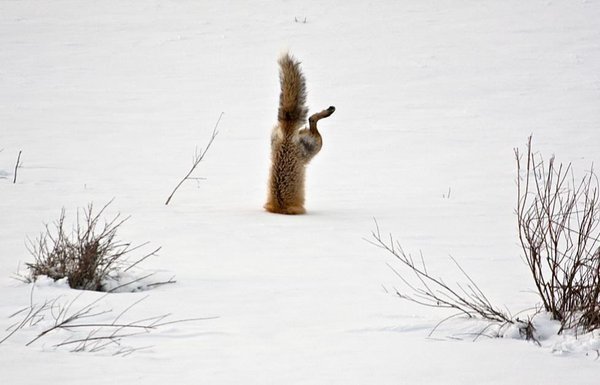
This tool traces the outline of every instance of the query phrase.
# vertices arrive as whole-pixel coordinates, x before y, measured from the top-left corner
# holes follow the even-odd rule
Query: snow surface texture
[[[520,257],[514,211],[516,196],[513,147],[524,147],[528,134],[534,134],[534,149],[583,171],[599,161],[600,125],[600,1],[285,1],[182,1],[0,0],[0,150],[0,331],[15,322],[7,316],[29,304],[31,287],[10,278],[20,264],[32,261],[24,246],[26,236],[34,237],[65,208],[71,214],[91,201],[101,205],[116,197],[110,210],[133,216],[120,231],[121,239],[162,245],[161,255],[144,262],[145,269],[176,275],[177,283],[142,293],[117,293],[102,299],[101,305],[116,312],[149,294],[130,314],[136,319],[172,312],[174,318],[219,316],[212,320],[170,326],[127,342],[152,347],[123,358],[104,352],[79,354],[52,347],[66,338],[65,334],[50,335],[25,348],[41,326],[25,329],[0,345],[1,384],[79,383],[210,384],[597,384],[600,365],[596,359],[600,336],[556,337],[551,321],[537,320],[546,337],[541,347],[515,338],[471,340],[481,324],[464,320],[449,321],[428,339],[429,332],[447,313],[406,303],[385,291],[399,283],[386,264],[395,261],[366,242],[376,216],[383,232],[392,232],[408,252],[425,254],[431,270],[451,280],[457,276],[447,255],[454,256],[494,302],[519,312],[538,303],[525,266]],[[325,146],[307,169],[307,216],[291,217],[263,212],[269,163],[269,136],[276,117],[278,93],[277,56],[288,49],[303,61],[312,111],[335,105],[337,113],[320,124]],[[168,207],[162,203],[190,165],[195,145],[204,146],[221,111],[225,112],[216,141],[195,174],[207,180],[185,182]],[[33,293],[35,302],[59,297],[68,302],[80,294],[60,283],[39,282]],[[23,151],[17,184],[12,184],[14,163],[19,150]],[[82,304],[98,299],[100,293],[84,293],[77,301]]]

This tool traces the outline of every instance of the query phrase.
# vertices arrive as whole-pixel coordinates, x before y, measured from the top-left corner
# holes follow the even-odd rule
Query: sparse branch
[[[188,172],[176,186],[171,193],[167,199],[164,205],[168,205],[172,198],[175,193],[183,183],[187,180],[197,178],[191,178],[191,175],[202,160],[211,146],[218,133],[217,129],[224,112],[221,112],[217,121],[214,127],[210,138],[208,143],[205,148],[198,153],[197,151],[195,152],[192,164],[192,166]]]
[[[149,273],[149,274],[124,283],[117,286],[109,290],[108,289],[108,293],[116,292],[117,290],[127,286],[133,283],[135,283],[141,281],[150,277],[154,275],[154,273]]]
[[[155,287],[170,284],[176,283],[178,281],[174,280],[174,276],[172,276],[172,277],[165,281],[158,282],[154,282],[146,285],[146,287],[152,288]]]
[[[454,286],[445,283],[441,278],[436,278],[427,271],[424,259],[421,255],[421,266],[417,265],[411,256],[404,251],[391,235],[384,238],[381,234],[377,221],[375,221],[376,230],[372,232],[372,244],[389,252],[403,265],[406,270],[391,268],[412,293],[402,292],[396,289],[396,293],[399,297],[424,306],[452,309],[468,317],[477,317],[499,323],[514,323],[513,319],[505,312],[493,306],[478,286],[455,259],[451,257],[452,261],[469,283],[466,287],[457,282]],[[414,280],[408,278],[412,275]]]
[[[17,315],[27,311],[24,317],[18,322],[10,326],[7,330],[9,333],[4,337],[0,341],[0,345],[8,339],[18,331],[27,326],[33,326],[37,324],[44,319],[44,314],[47,310],[51,308],[50,302],[46,301],[40,305],[34,304],[30,304],[28,308],[23,309],[11,315],[9,318],[12,318]]]
[[[134,307],[140,304],[146,297],[136,301],[117,314],[112,321],[97,320],[100,316],[111,313],[113,309],[102,309],[98,303],[108,295],[106,294],[82,306],[77,310],[72,310],[75,303],[79,301],[81,294],[65,304],[61,304],[58,298],[47,300],[40,304],[31,303],[29,307],[12,314],[12,318],[23,314],[23,318],[11,327],[9,334],[0,340],[0,344],[19,331],[38,324],[37,319],[53,319],[52,325],[39,332],[34,338],[27,342],[25,346],[30,346],[42,338],[46,338],[58,330],[63,330],[71,333],[70,337],[53,345],[56,348],[68,346],[74,346],[71,351],[78,352],[84,351],[95,352],[112,347],[116,348],[115,355],[125,353],[129,354],[142,348],[123,346],[123,339],[140,334],[150,333],[168,325],[195,322],[214,319],[219,317],[203,317],[169,320],[170,314],[166,314],[130,321],[124,320]]]
[[[531,319],[523,320],[513,317],[510,312],[506,312],[494,306],[476,283],[461,266],[455,258],[450,257],[456,267],[467,281],[467,284],[456,283],[452,285],[447,283],[441,278],[437,278],[428,270],[424,257],[420,254],[420,264],[416,263],[412,256],[404,251],[398,241],[395,241],[391,234],[385,237],[381,234],[379,226],[375,219],[375,229],[372,233],[372,239],[366,241],[377,247],[383,249],[392,255],[400,264],[397,268],[388,263],[388,265],[405,286],[405,290],[395,289],[395,294],[402,299],[427,307],[439,309],[449,309],[455,311],[455,313],[439,321],[430,332],[429,337],[444,323],[458,316],[481,319],[490,322],[476,336],[486,335],[493,326],[498,332],[508,325],[515,325],[523,337],[528,340],[532,340],[537,343],[535,332]]]

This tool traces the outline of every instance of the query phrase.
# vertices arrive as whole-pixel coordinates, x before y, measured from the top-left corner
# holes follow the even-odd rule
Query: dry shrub
[[[553,156],[545,163],[541,156],[532,152],[530,136],[527,147],[526,164],[523,169],[521,153],[515,149],[518,173],[518,201],[517,212],[519,236],[525,260],[531,272],[534,283],[545,310],[563,325],[561,329],[579,327],[584,331],[591,331],[600,328],[600,218],[599,183],[592,169],[578,182],[575,181],[571,165],[556,164]]]
[[[450,310],[454,313],[441,321],[431,330],[429,337],[433,334],[441,324],[457,316],[463,316],[487,321],[491,324],[483,328],[480,332],[475,334],[475,338],[484,335],[488,335],[488,329],[493,325],[499,326],[498,331],[512,325],[516,327],[523,338],[538,343],[535,334],[535,328],[530,319],[521,319],[494,305],[476,283],[455,259],[451,257],[453,263],[464,279],[464,282],[447,283],[443,278],[439,278],[433,272],[429,271],[423,256],[416,260],[409,254],[405,252],[399,242],[390,235],[383,237],[376,220],[375,222],[376,230],[372,232],[372,239],[368,242],[390,253],[399,263],[398,268],[388,265],[400,279],[404,289],[394,289],[396,295],[405,300],[427,307]]]
[[[95,214],[92,203],[85,209],[78,212],[75,228],[69,233],[65,227],[65,209],[61,211],[60,218],[54,224],[54,229],[47,225],[45,230],[38,238],[29,241],[29,251],[34,258],[36,262],[26,264],[32,280],[42,275],[47,276],[55,280],[67,278],[70,288],[99,291],[107,291],[106,284],[109,280],[116,280],[119,273],[127,271],[140,262],[157,253],[159,248],[132,262],[127,258],[131,252],[146,244],[132,247],[130,243],[121,242],[116,237],[118,228],[129,218],[123,218],[118,213],[112,220],[101,223],[101,217],[111,202],[110,202]]]

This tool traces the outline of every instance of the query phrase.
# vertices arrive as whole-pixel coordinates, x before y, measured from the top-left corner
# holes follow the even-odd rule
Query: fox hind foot
[[[290,207],[287,207],[283,213],[285,214],[292,215],[296,215],[305,214],[306,212],[305,208],[301,206],[294,206]]]
[[[298,206],[284,207],[286,208],[279,207],[271,203],[268,203],[264,205],[265,210],[274,213],[292,215],[296,215],[305,214],[306,210],[302,206]]]

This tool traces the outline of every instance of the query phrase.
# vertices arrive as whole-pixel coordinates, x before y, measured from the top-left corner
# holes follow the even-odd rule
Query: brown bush
[[[128,270],[143,260],[157,253],[160,248],[132,262],[128,260],[129,253],[145,245],[131,247],[131,243],[125,243],[117,240],[116,236],[118,228],[129,218],[122,218],[119,213],[111,220],[100,225],[101,217],[110,202],[97,213],[93,213],[93,205],[89,204],[83,212],[83,217],[78,212],[76,226],[69,234],[65,227],[65,209],[62,210],[59,220],[54,224],[54,229],[47,225],[45,231],[37,238],[29,243],[29,250],[36,262],[25,264],[30,272],[30,276],[33,281],[39,276],[44,275],[56,280],[67,278],[70,287],[77,289],[100,291],[105,291],[105,284],[107,280],[115,277],[116,273]]]
[[[570,165],[556,164],[554,156],[545,163],[542,157],[532,152],[530,137],[527,147],[526,164],[523,168],[521,154],[515,149],[518,174],[518,200],[517,213],[519,236],[525,260],[531,272],[534,283],[545,310],[565,328],[581,327],[585,331],[600,329],[600,208],[598,180],[591,169],[577,184]]]

